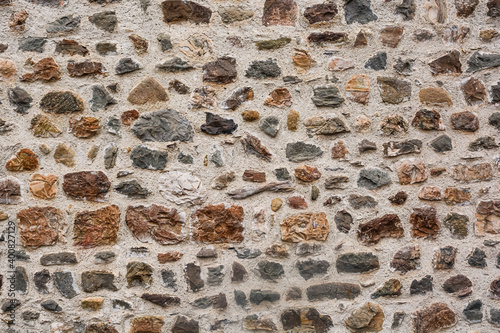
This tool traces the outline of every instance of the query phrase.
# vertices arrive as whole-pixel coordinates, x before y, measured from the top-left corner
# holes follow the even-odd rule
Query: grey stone
[[[132,150],[130,156],[132,161],[132,165],[143,169],[158,170],[163,170],[167,164],[168,158],[168,152],[165,151],[153,150],[144,145],[139,145]]]
[[[133,307],[128,302],[118,299],[113,299],[112,302],[112,306],[114,309],[125,310],[131,309]]]
[[[40,264],[44,266],[63,265],[70,265],[77,264],[78,262],[77,258],[75,253],[71,252],[58,252],[60,253],[56,253],[44,254],[40,259]]]
[[[354,299],[361,294],[361,290],[358,284],[345,283],[341,283],[331,282],[317,285],[312,285],[306,289],[306,294],[309,301],[326,300],[331,300],[335,299],[339,300],[346,299]]]
[[[348,199],[348,200],[350,204],[354,209],[371,208],[375,207],[377,204],[377,202],[373,197],[369,196],[362,196],[355,194],[351,194]]]
[[[320,147],[300,141],[293,143],[288,143],[286,147],[286,157],[289,161],[296,162],[301,162],[314,159],[322,156],[323,152]]]
[[[220,18],[221,16],[221,21],[225,24],[230,24],[236,22],[243,21],[253,17],[254,13],[250,10],[246,10],[235,6],[230,6],[232,7],[221,8],[223,9],[219,11]]]
[[[207,270],[208,271],[207,278],[207,284],[210,286],[218,286],[222,284],[224,276],[224,265],[221,265],[213,267],[208,267]]]
[[[169,288],[173,290],[173,291],[177,291],[178,290],[177,281],[174,270],[168,269],[162,269],[161,274],[163,285],[167,288]]]
[[[192,156],[188,154],[182,153],[184,152],[179,152],[178,156],[177,158],[180,163],[185,164],[193,164],[194,162],[194,160]]]
[[[489,322],[495,326],[498,327],[500,327],[500,309],[492,308],[490,308],[490,311],[488,321]]]
[[[237,262],[233,262],[232,267],[232,271],[231,282],[240,282],[244,281],[248,273],[244,266],[241,264]]]
[[[9,89],[8,94],[10,105],[14,107],[14,111],[20,114],[27,114],[29,109],[31,108],[31,104],[33,101],[33,99],[29,93],[24,89],[18,86]]]
[[[489,124],[494,127],[498,130],[500,130],[500,112],[493,112],[488,119]]]
[[[9,299],[3,303],[1,307],[3,313],[10,312],[14,310],[15,310],[21,306],[21,302],[17,299]]]
[[[375,142],[370,141],[366,139],[364,139],[359,143],[358,148],[359,152],[362,153],[369,151],[373,151],[377,150],[377,147]]]
[[[221,117],[221,116],[208,112],[206,112],[206,117],[205,124],[202,124],[200,128],[202,132],[212,135],[226,134],[231,134],[238,129],[238,125],[234,121],[234,120]]]
[[[278,169],[274,169],[273,172],[275,175],[278,181],[283,181],[290,180],[291,178],[291,177],[287,169],[288,168],[276,168]]]
[[[165,52],[171,50],[173,46],[171,40],[170,36],[162,33],[158,35],[157,39],[160,45],[160,48],[162,52]]]
[[[276,137],[280,128],[280,123],[278,118],[274,116],[267,116],[269,117],[262,118],[259,123],[259,127],[263,132],[272,137]]]
[[[50,33],[55,33],[70,32],[75,30],[79,27],[81,19],[79,16],[67,15],[69,16],[64,16],[52,22],[48,23],[46,27],[46,31]]]
[[[251,303],[257,305],[261,304],[263,302],[275,302],[279,300],[281,295],[277,292],[270,290],[252,289],[250,292],[250,296],[249,298]]]
[[[413,67],[415,60],[413,59],[406,59],[404,60],[400,58],[398,58],[393,66],[393,67],[398,74],[407,76],[411,75],[413,71]],[[414,0],[409,0],[412,1]]]
[[[500,66],[500,54],[487,54],[482,52],[476,51],[468,60],[467,62],[469,66],[466,72],[475,72],[480,70],[494,68]]]
[[[371,4],[370,0],[347,0],[344,6],[345,18],[347,24],[358,23],[362,24],[366,24],[372,21],[377,21],[378,17],[371,9]]]
[[[391,325],[391,329],[396,329],[400,327],[405,317],[405,312],[395,312],[393,316],[393,321]]]
[[[87,271],[82,273],[81,278],[81,284],[83,291],[88,293],[95,292],[101,290],[117,291],[118,289],[113,282],[115,277],[113,273],[102,271]]]
[[[30,256],[27,254],[25,250],[15,250],[14,252],[15,260],[20,261],[28,261],[30,260]]]
[[[92,97],[89,101],[90,109],[95,112],[106,109],[110,105],[118,103],[107,91],[104,86],[100,85],[92,85]]]
[[[246,295],[243,291],[239,290],[234,290],[234,297],[236,304],[244,308],[248,305],[248,301]]]
[[[252,259],[257,257],[261,255],[262,254],[261,250],[257,249],[243,248],[239,248],[241,249],[236,248],[235,250],[238,258],[243,259]]]
[[[265,280],[275,281],[281,278],[284,274],[283,266],[279,263],[275,262],[271,262],[266,260],[259,262],[257,266],[257,270],[260,275],[261,278]]]
[[[483,149],[494,149],[499,147],[499,145],[495,142],[495,138],[490,136],[485,136],[487,137],[481,137],[469,143],[469,145],[468,150],[473,151],[479,151]]]
[[[324,86],[317,86],[313,88],[313,96],[311,99],[315,106],[320,107],[331,107],[335,108],[340,107],[343,102],[344,102],[344,98],[340,96],[340,93],[338,88],[334,86],[330,85]]]
[[[428,275],[426,276],[420,280],[413,280],[410,287],[410,295],[424,295],[429,292],[433,292],[433,280],[432,276]]]
[[[319,188],[315,185],[314,184],[311,188],[311,200],[315,201],[316,200],[318,199],[320,192]]]
[[[336,225],[337,228],[340,232],[347,233],[349,232],[352,226],[353,222],[353,218],[351,214],[345,210],[341,210],[336,213],[334,217],[334,221]]]
[[[479,300],[470,301],[472,302],[468,303],[466,307],[464,308],[463,313],[465,317],[467,322],[473,324],[482,322],[483,316],[483,314],[482,309],[483,305],[482,301],[478,299]]]
[[[299,270],[299,274],[306,280],[308,280],[318,275],[325,275],[327,272],[330,265],[328,261],[324,260],[317,260],[309,259],[304,261],[298,261],[296,264],[297,269]]]
[[[117,25],[118,21],[117,17],[114,11],[103,11],[105,12],[100,12],[93,15],[89,17],[89,21],[97,27],[102,30],[110,33],[114,31]]]
[[[196,255],[197,258],[204,259],[210,259],[217,258],[217,253],[214,247],[212,246],[208,246],[200,249]]]
[[[453,147],[451,138],[444,134],[440,136],[431,141],[430,145],[434,150],[438,152],[442,152],[451,151]]]
[[[5,52],[8,48],[8,44],[0,43],[0,53],[1,53]]]
[[[23,320],[26,321],[32,321],[36,320],[40,317],[40,313],[31,311],[24,311],[21,315]]]
[[[67,272],[54,272],[53,275],[54,279],[54,283],[56,287],[63,296],[70,299],[78,295],[80,293],[75,289],[76,283],[74,280],[72,272]]]
[[[106,169],[109,169],[114,167],[116,163],[116,160],[118,152],[118,148],[116,144],[112,142],[110,142],[104,149],[104,165]]]
[[[127,57],[125,58],[121,58],[115,66],[115,73],[119,75],[136,71],[140,69],[142,67],[140,63],[132,59],[132,58]]]
[[[410,139],[412,140],[396,141],[391,141],[383,144],[384,150],[384,156],[389,157],[394,157],[407,154],[416,153],[421,153],[422,141],[417,139]]]
[[[114,252],[110,251],[103,251],[96,253],[94,256],[96,260],[97,263],[109,263],[115,260],[116,259],[116,255]]]
[[[378,71],[383,70],[386,68],[387,64],[387,53],[385,52],[378,52],[377,54],[368,59],[365,63],[364,68]]]
[[[380,269],[380,265],[378,257],[372,253],[368,252],[360,252],[358,253],[346,253],[341,255],[337,258],[336,265],[337,271],[340,273],[365,273]]]
[[[247,68],[245,76],[251,78],[261,79],[266,78],[272,78],[280,76],[282,72],[275,59],[270,59],[262,61],[255,61],[251,62],[248,68]]]
[[[41,293],[43,294],[47,294],[49,293],[48,284],[50,282],[51,278],[49,271],[46,269],[43,270],[38,272],[35,272],[34,276],[33,281],[37,290]]]
[[[117,48],[115,43],[105,42],[101,42],[96,44],[96,49],[98,53],[102,56],[114,54],[117,54]]]
[[[496,85],[492,85],[491,88],[491,103],[494,104],[500,103],[500,83],[499,81]]]
[[[224,160],[222,156],[222,150],[216,148],[212,154],[210,156],[210,162],[212,162],[216,167],[220,167],[224,166]]]
[[[195,300],[190,304],[193,305],[193,306],[201,309],[205,309],[211,306],[212,306],[213,302],[211,297],[210,296],[199,298]]]
[[[41,302],[41,306],[46,310],[52,312],[60,312],[62,311],[62,307],[56,302],[53,300],[48,300]]]
[[[401,4],[396,7],[396,14],[399,14],[403,16],[403,20],[411,20],[413,19],[415,15],[416,9],[415,1],[413,0],[403,0]]]
[[[201,270],[200,266],[195,264],[196,263],[188,263],[185,267],[185,275],[186,281],[191,291],[196,292],[200,290],[204,287],[205,283],[204,282],[201,278]]]
[[[20,51],[27,52],[34,52],[43,53],[44,49],[44,45],[45,45],[47,41],[47,37],[27,37],[23,38],[19,38],[19,44],[18,48]]]
[[[150,141],[167,142],[171,141],[192,142],[194,133],[193,128],[188,120],[177,111],[170,109],[163,109],[158,111],[144,114],[137,120],[135,122],[132,128],[132,132],[142,141]]]
[[[348,176],[340,175],[337,175],[333,176],[329,176],[325,181],[325,189],[329,190],[338,189],[346,189],[345,185],[349,182],[349,178]]]
[[[475,248],[472,252],[467,258],[467,261],[470,266],[478,268],[483,268],[487,266],[486,257],[486,253],[482,250],[478,248]]]
[[[361,187],[373,190],[387,185],[391,183],[391,179],[388,173],[380,169],[376,168],[366,168],[361,170],[357,182],[358,187]]]
[[[183,72],[188,71],[194,69],[194,66],[193,66],[186,61],[185,61],[178,57],[173,57],[175,58],[169,59],[160,64],[156,65],[156,69],[160,71],[172,73]]]
[[[20,294],[26,294],[28,290],[28,285],[29,281],[28,276],[24,267],[19,266],[15,268],[14,273],[15,278],[14,283],[14,290]]]
[[[106,129],[108,133],[115,135],[119,135],[120,133],[121,126],[121,122],[119,118],[115,116],[111,116],[108,120],[106,124]]]
[[[0,120],[0,135],[3,135],[10,132],[14,129],[14,124],[10,122],[6,122],[5,120],[1,119]]]
[[[144,199],[150,195],[151,193],[148,189],[144,187],[135,179],[131,180],[124,181],[115,186],[114,188],[117,192],[125,195],[130,199]]]

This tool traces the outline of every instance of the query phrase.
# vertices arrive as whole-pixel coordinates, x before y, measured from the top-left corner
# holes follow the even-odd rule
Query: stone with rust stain
[[[385,316],[383,311],[379,304],[368,302],[359,308],[353,311],[353,313],[345,320],[345,324],[348,329],[352,332],[356,333],[371,332],[378,332],[382,330],[382,328]]]
[[[450,106],[454,104],[448,92],[442,88],[432,87],[428,88],[424,88],[420,90],[419,95],[420,102],[427,105],[446,106]]]
[[[202,23],[207,24],[209,23],[212,15],[212,10],[193,1],[173,0],[168,0],[161,3],[161,7],[163,15],[163,21],[168,24],[177,23],[188,21],[193,23],[198,24]]]
[[[21,77],[21,81],[32,82],[39,80],[43,82],[50,82],[59,80],[62,76],[61,72],[58,65],[52,57],[48,57],[42,59],[33,65],[33,73],[29,73],[25,74]]]
[[[18,225],[20,233],[21,242],[27,247],[37,248],[41,246],[46,246],[55,245],[58,241],[62,239],[60,231],[65,223],[66,218],[60,210],[53,207],[33,207],[21,210],[17,213]]]
[[[99,119],[92,117],[81,117],[78,119],[72,118],[69,122],[69,130],[75,137],[82,138],[90,138],[95,136],[99,134],[101,127],[99,123]]]
[[[479,0],[456,0],[455,2],[455,6],[457,14],[456,13],[457,17],[467,18],[468,17],[474,12],[476,8],[479,3]]]
[[[397,205],[401,205],[405,203],[408,197],[407,193],[403,191],[400,191],[395,194],[389,197],[388,200],[393,204]]]
[[[389,26],[384,28],[383,28],[380,33],[380,39],[383,45],[386,46],[390,47],[395,48],[397,47],[402,37],[404,28],[397,26]]]
[[[411,124],[414,127],[424,130],[441,130],[439,131],[445,130],[441,115],[438,111],[425,109],[421,109],[416,112]]]
[[[292,56],[292,60],[295,66],[300,73],[305,74],[313,67],[316,65],[316,62],[312,57],[308,51],[300,49],[295,49],[295,53]]]
[[[288,89],[286,88],[280,87],[282,88],[277,88],[271,92],[264,102],[264,105],[269,106],[280,107],[278,108],[290,107],[292,104],[292,97]]]
[[[434,258],[433,256],[432,263],[434,269],[439,270],[449,270],[453,269],[457,252],[457,248],[450,246],[446,246],[435,251]]]
[[[242,224],[244,214],[243,207],[235,205],[222,204],[209,205],[198,209],[192,214],[193,238],[194,240],[205,243],[239,243],[243,241],[243,230],[244,228]]]
[[[206,86],[202,86],[204,87],[195,88],[191,94],[190,99],[188,106],[189,109],[203,109],[201,108],[213,109],[216,104],[216,92],[214,88]]]
[[[266,0],[264,4],[262,19],[262,24],[265,26],[295,26],[295,22],[297,18],[298,12],[297,3],[293,0]]]
[[[268,162],[272,161],[271,160],[272,154],[262,143],[257,137],[250,135],[252,134],[247,134],[241,141],[243,145],[244,150],[247,154],[251,154],[256,156]]]
[[[304,165],[295,169],[294,175],[299,179],[302,181],[307,182],[312,182],[317,180],[321,177],[321,173],[318,169],[317,167],[313,167],[305,165]]]
[[[435,201],[439,201],[442,199],[441,190],[439,187],[435,186],[424,186],[422,187],[421,187],[418,193],[418,198],[421,200]]]
[[[130,110],[123,112],[121,116],[121,120],[124,125],[129,126],[136,120],[139,118],[139,112],[136,110]]]
[[[39,157],[28,148],[23,148],[17,152],[15,157],[6,162],[5,168],[9,171],[32,171],[38,168],[39,164],[37,157]]]
[[[500,234],[500,200],[488,200],[486,201],[480,201],[476,208],[476,220],[474,224],[475,226],[475,234],[478,236],[485,236],[486,233],[493,234]]]
[[[150,77],[148,77],[143,80],[131,90],[128,96],[127,100],[132,104],[139,105],[143,105],[147,103],[155,103],[167,101],[169,99],[166,91],[162,85],[157,81]]]
[[[324,3],[322,4],[316,4],[306,8],[303,14],[309,24],[313,24],[329,22],[335,18],[338,13],[338,9],[336,3]]]
[[[479,80],[473,77],[472,77],[460,86],[463,93],[465,99],[468,105],[475,105],[484,103],[487,99],[487,94],[486,89],[483,83]]]
[[[147,52],[149,44],[147,40],[144,38],[136,34],[132,34],[128,36],[129,39],[132,43],[137,53],[140,54]]]
[[[245,170],[243,174],[242,178],[244,181],[255,182],[261,183],[266,182],[266,173],[253,170]]]
[[[157,257],[158,261],[160,264],[164,264],[172,262],[175,262],[179,260],[183,257],[183,253],[182,252],[174,251],[169,251],[171,252],[159,253],[158,253]]]
[[[371,294],[371,298],[374,299],[381,297],[396,297],[401,295],[402,286],[401,282],[397,279],[390,279],[386,281],[385,280],[384,284],[379,287],[376,291]]]
[[[16,73],[17,71],[16,66],[14,62],[8,59],[4,59],[0,58],[0,81],[5,81],[9,82],[14,80],[16,77]]]
[[[38,114],[33,117],[30,123],[30,129],[33,133],[33,136],[46,138],[59,136],[62,132],[50,119],[49,117],[44,115]]]
[[[369,76],[362,74],[353,75],[346,84],[346,94],[347,98],[355,102],[362,104],[367,104],[369,100],[370,87],[369,82]]]
[[[120,221],[120,211],[117,205],[111,205],[92,211],[81,211],[76,213],[74,222],[73,233],[74,245],[86,248],[91,248],[99,246],[110,245],[116,244],[117,240]]]
[[[47,200],[52,199],[57,195],[58,191],[58,176],[54,175],[49,175],[33,174],[30,179],[29,188],[32,195],[38,198],[45,199]]]
[[[420,262],[421,254],[419,245],[409,245],[399,249],[395,254],[390,264],[390,268],[402,274],[406,274],[410,271],[416,270],[420,268]]]
[[[91,171],[80,171],[82,172],[69,173],[64,175],[63,190],[69,197],[77,200],[98,201],[102,202],[107,200],[107,193],[110,189],[111,183],[106,175],[100,171],[95,172]]]
[[[423,160],[419,159],[412,158],[408,159],[400,160],[396,165],[396,170],[400,184],[405,185],[412,184],[425,181],[427,178],[427,170]]]
[[[332,318],[328,315],[321,315],[317,309],[313,308],[304,308],[300,309],[289,309],[282,312],[280,318],[284,330],[288,332],[304,332],[327,333],[333,325]]]
[[[129,333],[162,333],[162,328],[165,322],[164,323],[163,317],[159,316],[143,316],[139,317],[136,317],[131,320],[131,328]]]
[[[91,323],[89,324],[85,327],[86,333],[102,333],[100,332],[109,333],[119,333],[111,324],[99,322],[100,323]]]
[[[241,87],[236,89],[235,89],[227,99],[221,103],[221,108],[228,110],[236,110],[239,106],[248,101],[253,100],[254,96],[253,88],[249,87]]]
[[[391,104],[398,104],[409,100],[411,96],[411,83],[406,80],[397,79],[392,77],[377,77],[377,83],[379,87],[380,95],[383,102]]]
[[[468,203],[470,202],[472,196],[470,190],[466,188],[448,187],[447,186],[444,193],[443,198],[446,204],[450,205],[454,205]]]
[[[70,59],[67,66],[68,73],[70,77],[80,77],[88,75],[101,75],[106,76],[106,70],[103,65],[103,64],[99,62],[95,62],[88,60],[81,62],[76,62]]]
[[[307,203],[304,197],[300,195],[298,195],[296,196],[289,197],[288,196],[287,201],[288,206],[294,209],[307,209],[308,207]]]
[[[452,166],[451,175],[452,178],[460,182],[468,182],[487,181],[493,179],[494,173],[493,169],[490,163],[481,163],[477,164],[468,166],[464,164],[458,164]]]
[[[374,219],[366,223],[360,224],[358,228],[357,236],[359,241],[365,245],[372,245],[376,244],[383,238],[401,238],[404,234],[404,230],[402,226],[400,218],[395,214],[387,214],[379,218]]]
[[[237,77],[236,60],[234,57],[222,57],[212,62],[206,63],[203,67],[203,82],[208,82],[222,84],[226,84],[230,83],[235,82]]]
[[[140,241],[146,243],[151,242],[152,239],[163,245],[169,245],[176,244],[183,241],[185,236],[181,230],[186,220],[185,213],[181,212],[174,208],[169,208],[159,205],[153,204],[150,206],[130,206],[127,208],[125,220],[128,227],[136,238]]]
[[[290,242],[299,242],[307,240],[317,240],[326,241],[329,231],[329,224],[325,213],[300,213],[287,217],[280,223],[281,229],[281,237],[283,241]]]
[[[434,303],[428,307],[420,310],[415,311],[413,315],[413,328],[415,333],[425,333],[432,332],[452,327],[456,324],[457,320],[456,315],[445,303]]]
[[[479,120],[478,116],[474,113],[469,111],[465,111],[463,112],[455,113],[451,115],[450,120],[453,129],[462,131],[467,132],[476,132],[479,128]]]
[[[436,216],[437,212],[435,208],[430,206],[426,206],[419,208],[414,208],[410,218],[409,222],[412,226],[412,236],[415,238],[436,238],[440,228],[440,224]]]

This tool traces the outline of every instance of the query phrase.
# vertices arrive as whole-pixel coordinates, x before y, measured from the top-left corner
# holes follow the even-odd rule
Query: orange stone
[[[194,211],[191,218],[193,229],[193,239],[200,242],[207,243],[239,243],[243,241],[243,230],[244,228],[242,224],[244,215],[243,207],[239,206],[222,203],[221,204],[209,205]]]
[[[117,240],[118,232],[120,221],[120,211],[117,205],[111,205],[94,211],[82,211],[76,213],[75,218],[73,231],[74,235],[74,245],[86,248],[92,248],[97,246],[112,245],[116,244]]]
[[[155,316],[144,316],[142,317],[137,317],[132,319],[131,329],[129,333],[161,333],[164,322],[163,317]]]
[[[98,134],[101,128],[100,124],[98,119],[93,117],[82,117],[78,119],[70,119],[69,124],[69,129],[72,134],[76,137],[81,138],[89,138],[94,136]]]
[[[174,262],[179,260],[183,257],[183,253],[175,251],[171,251],[171,252],[162,253],[158,253],[157,257],[160,264],[166,264],[164,263]]]
[[[294,173],[297,178],[305,182],[312,182],[319,179],[321,177],[321,173],[318,169],[318,168],[305,165],[304,165],[295,169],[295,173]]]
[[[33,196],[39,198],[49,200],[47,199],[52,199],[57,195],[58,191],[58,186],[57,188],[58,180],[58,176],[54,175],[46,175],[46,176],[39,174],[33,174],[30,180],[29,189]]]
[[[273,106],[282,108],[285,107],[290,107],[292,104],[292,100],[291,102],[292,97],[288,89],[284,88],[277,88],[270,93],[269,97],[265,100],[264,105],[269,106]]]
[[[29,149],[25,148],[17,152],[15,157],[10,160],[6,163],[6,169],[10,171],[33,171],[38,167],[39,163],[37,159],[37,155]]]
[[[0,78],[4,81],[13,81],[16,77],[16,66],[14,62],[10,60],[0,58]]]
[[[306,50],[296,49],[295,48],[295,52],[292,58],[294,64],[301,73],[307,73],[310,69],[316,65],[316,62]]]
[[[369,76],[362,74],[357,75],[353,75],[350,80],[346,84],[346,97],[355,102],[363,104],[367,104],[369,99],[370,88],[369,83]]]
[[[60,232],[65,222],[65,217],[62,211],[53,207],[31,207],[20,211],[17,213],[18,225],[20,232],[20,236],[22,244],[27,247],[32,247],[36,248],[42,246],[48,246],[56,244],[61,237]]]
[[[326,241],[329,231],[329,224],[325,213],[321,212],[322,213],[302,213],[293,215],[286,218],[280,223],[281,229],[281,237],[283,241],[290,242],[296,242],[294,243],[310,240]]]
[[[33,82],[39,80],[44,82],[48,82],[55,81],[61,79],[62,75],[61,71],[60,71],[59,67],[53,58],[50,57],[39,60],[33,67],[33,73],[29,73],[25,74],[21,77],[21,81]]]

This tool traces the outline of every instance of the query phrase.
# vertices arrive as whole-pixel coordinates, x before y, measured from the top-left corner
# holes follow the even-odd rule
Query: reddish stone
[[[404,159],[406,160],[401,160],[397,163],[396,168],[397,173],[400,185],[405,185],[412,184],[425,181],[427,178],[426,167],[423,161],[419,159]]]
[[[411,246],[406,246],[398,250],[395,254],[393,259],[390,264],[391,268],[403,274],[405,274],[410,271],[420,268],[420,256],[421,258],[420,247],[417,245],[409,245]]]
[[[460,298],[468,296],[472,293],[472,283],[470,279],[463,275],[460,274],[449,278],[443,283],[443,288],[447,293],[451,294]]]
[[[16,66],[14,62],[10,60],[0,58],[0,77],[1,81],[13,81],[16,77]]]
[[[409,221],[412,226],[412,236],[415,238],[436,238],[440,228],[440,224],[437,218],[436,213],[436,208],[429,206],[425,206],[420,208],[414,208],[413,212],[410,216],[410,221]]]
[[[367,40],[366,34],[362,31],[360,31],[357,35],[354,43],[354,47],[362,47],[368,45]]]
[[[29,189],[33,196],[39,198],[48,200],[49,199],[53,199],[57,195],[58,191],[58,177],[55,175],[46,175],[46,176],[39,174],[33,174],[30,180]]]
[[[166,101],[169,99],[166,91],[160,83],[151,77],[148,77],[143,80],[131,90],[127,99],[131,103],[137,105],[143,105],[147,103],[156,103]]]
[[[500,298],[500,278],[497,278],[491,282],[488,292],[488,296],[493,299],[499,300]]]
[[[11,30],[19,32],[23,32],[24,31],[26,27],[25,25],[26,21],[29,16],[28,11],[27,13],[25,9],[21,10],[21,11],[13,13],[12,14],[8,22],[8,25]]]
[[[242,224],[244,214],[243,207],[235,205],[222,204],[209,205],[196,210],[192,215],[193,239],[200,242],[209,243],[239,243],[243,241],[243,230],[244,228]]]
[[[81,62],[77,62],[70,60],[67,66],[68,73],[70,77],[80,77],[88,75],[101,75],[106,76],[106,70],[101,63],[88,60]]]
[[[192,1],[176,0],[168,0],[161,3],[161,7],[163,15],[163,21],[166,23],[176,23],[186,21],[192,22],[196,24],[205,23],[209,23],[212,13],[211,9]]]
[[[299,179],[302,181],[307,182],[312,182],[317,180],[321,177],[321,173],[318,169],[317,167],[312,167],[305,165],[304,165],[295,169],[294,175]]]
[[[98,201],[107,201],[107,193],[111,185],[111,183],[105,174],[100,171],[95,172],[89,171],[81,171],[83,172],[69,173],[64,175],[63,187],[63,191],[70,197],[77,200]]]
[[[182,228],[185,222],[185,213],[181,212],[174,208],[169,208],[154,204],[148,207],[142,205],[136,206],[128,206],[125,219],[127,225],[135,237],[140,241],[145,243],[150,242],[152,238],[162,245],[167,245],[176,244],[184,240],[185,237],[182,232]]]
[[[288,197],[287,200],[288,205],[292,208],[297,209],[307,209],[308,207],[307,203],[304,197],[299,195],[296,196]]]
[[[82,138],[89,138],[97,135],[100,131],[101,127],[97,118],[91,117],[82,117],[78,119],[73,118],[69,120],[69,130],[75,137]]]
[[[245,152],[251,154],[255,155],[260,158],[268,162],[272,161],[271,160],[272,155],[270,151],[264,146],[258,138],[249,134],[247,134],[241,141],[243,145]]]
[[[20,211],[17,213],[18,225],[20,232],[20,236],[23,246],[36,248],[42,246],[55,245],[61,238],[60,232],[65,222],[65,217],[62,211],[53,207],[31,207]]]
[[[451,177],[456,180],[462,182],[485,181],[493,179],[494,174],[493,169],[490,163],[482,163],[469,166],[463,164],[453,165],[451,172]]]
[[[461,85],[461,89],[464,95],[464,97],[468,105],[473,105],[480,104],[486,101],[487,97],[486,88],[480,80],[471,77],[468,81]]]
[[[203,67],[203,82],[208,82],[222,84],[226,84],[231,83],[236,81],[237,75],[236,63],[236,59],[231,57],[221,57],[215,61],[207,63]]]
[[[5,166],[7,170],[12,171],[33,171],[38,167],[39,163],[37,159],[37,155],[33,153],[30,149],[24,148],[16,153],[16,157],[13,158],[8,161]]]
[[[425,186],[421,187],[418,193],[418,198],[422,200],[437,201],[441,200],[441,191],[439,187],[433,186]]]
[[[325,3],[321,4],[316,4],[306,8],[303,14],[309,23],[310,24],[314,24],[319,23],[328,22],[334,19],[334,18],[338,13],[338,9],[336,3]]]
[[[407,199],[408,196],[406,192],[402,191],[401,191],[399,192],[398,192],[394,195],[388,198],[388,200],[392,203],[396,205],[401,205],[405,203]]]
[[[394,214],[387,214],[379,218],[374,219],[364,224],[360,224],[358,229],[357,236],[359,241],[365,245],[372,245],[376,244],[383,238],[400,238],[404,236],[404,230],[398,215]]]
[[[270,93],[268,98],[264,101],[264,105],[269,106],[273,106],[282,108],[285,107],[290,107],[292,104],[292,97],[290,93],[287,88],[277,88]]]
[[[383,45],[395,48],[397,47],[400,41],[403,34],[403,29],[402,27],[394,26],[390,26],[382,29],[380,33],[380,39]]]
[[[471,193],[469,189],[463,188],[449,187],[445,189],[445,190],[443,198],[446,204],[451,205],[461,204],[463,203],[470,202],[471,198]]]
[[[297,17],[298,12],[297,5],[294,0],[266,0],[264,6],[262,20],[262,24],[266,26],[274,25],[291,26],[295,26],[295,21]]]
[[[453,129],[468,132],[476,132],[479,128],[479,119],[476,114],[469,111],[465,111],[463,112],[455,113],[451,115],[450,119],[451,123]]]
[[[363,74],[353,75],[350,79],[346,84],[346,97],[355,102],[363,104],[367,104],[369,100],[370,87],[369,82],[369,76]]]
[[[40,80],[44,82],[49,82],[58,80],[63,76],[57,64],[53,58],[49,57],[42,59],[33,65],[33,73],[24,74],[21,78],[21,81],[33,82],[37,80]]]
[[[437,177],[441,175],[446,172],[446,168],[438,167],[439,168],[434,168],[430,170],[430,175],[433,177]]]
[[[163,317],[155,316],[145,316],[141,317],[137,317],[132,319],[131,324],[131,328],[129,333],[161,333],[164,322]]]
[[[416,311],[413,315],[413,328],[415,333],[422,333],[435,332],[435,331],[455,326],[457,320],[456,315],[445,303],[433,303],[430,307],[420,310]]]
[[[175,262],[179,260],[183,257],[183,253],[182,252],[172,251],[170,252],[162,253],[158,253],[157,258],[159,263],[162,264],[173,262]]]
[[[338,44],[346,42],[348,39],[348,34],[346,33],[340,32],[324,31],[326,32],[314,32],[309,35],[307,39],[310,43],[322,44],[325,43],[333,43]]]
[[[243,175],[242,177],[244,181],[255,182],[260,182],[258,183],[266,182],[266,173],[252,170],[245,170]]]
[[[121,118],[122,124],[127,125],[125,126],[130,126],[133,122],[139,118],[139,112],[136,110],[130,110],[122,113]]]
[[[325,213],[300,213],[287,217],[280,223],[281,229],[281,237],[283,241],[290,242],[301,242],[307,240],[315,240],[326,241],[329,231],[329,224]]]
[[[132,41],[132,42],[137,53],[143,53],[147,52],[148,48],[148,41],[142,37],[139,36],[135,34],[132,34],[127,37]]]
[[[76,213],[73,230],[74,238],[73,236],[75,246],[81,246],[85,248],[92,248],[97,246],[112,245],[116,244],[117,242],[118,231],[120,222],[120,211],[117,205],[112,205],[93,211],[82,211]]]
[[[349,152],[346,146],[345,145],[344,141],[338,140],[340,141],[334,142],[334,143],[331,150],[331,155],[332,159],[345,159]]]

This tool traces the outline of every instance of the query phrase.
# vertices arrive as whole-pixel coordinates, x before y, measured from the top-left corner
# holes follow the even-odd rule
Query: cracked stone
[[[455,247],[449,246],[441,248],[435,252],[432,262],[434,269],[441,270],[449,270],[454,268],[455,261],[457,250]]]
[[[222,84],[226,84],[231,83],[236,81],[237,75],[236,63],[236,59],[231,57],[221,57],[215,61],[207,63],[203,66],[203,82],[208,82]]]
[[[380,265],[378,257],[373,254],[369,252],[360,252],[358,253],[346,253],[338,256],[336,262],[336,266],[337,272],[342,273],[365,273],[380,269]]]
[[[65,218],[62,211],[53,207],[32,207],[20,211],[17,213],[18,225],[20,232],[20,237],[24,246],[35,248],[42,246],[46,246],[55,245],[58,241],[62,239],[60,232],[65,220]]]
[[[360,224],[357,232],[358,240],[365,245],[372,245],[376,244],[383,238],[401,238],[404,234],[404,230],[402,226],[401,221],[397,214],[387,214],[379,218],[374,219],[366,223]]]
[[[166,142],[175,141],[188,142],[193,140],[193,129],[189,121],[180,113],[172,109],[163,109],[158,111],[144,114],[142,114],[138,120],[136,120],[132,128],[132,132],[142,141],[149,141]]]
[[[265,26],[295,26],[295,22],[297,18],[298,12],[297,5],[295,1],[291,0],[266,0],[264,4],[262,19],[262,24]]]
[[[81,211],[76,213],[75,218],[73,232],[74,245],[83,247],[84,248],[92,248],[97,246],[110,245],[116,244],[117,240],[120,221],[120,211],[116,204],[92,211]]]
[[[410,287],[410,295],[425,295],[433,291],[433,277],[429,275],[426,275],[426,276],[419,280],[413,280]]]
[[[82,99],[75,93],[71,91],[53,91],[48,93],[43,96],[40,103],[40,107],[43,111],[51,113],[60,114],[79,112],[84,110],[84,103]]]
[[[417,245],[410,245],[399,249],[395,254],[390,264],[390,268],[402,274],[405,274],[411,271],[416,270],[420,268],[420,257],[421,259],[420,247]]]
[[[409,81],[388,77],[377,77],[377,82],[379,86],[380,95],[383,102],[391,104],[399,104],[409,100],[411,96],[411,85]]]

